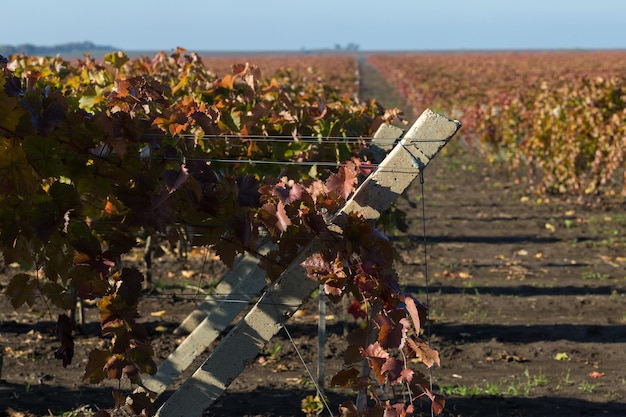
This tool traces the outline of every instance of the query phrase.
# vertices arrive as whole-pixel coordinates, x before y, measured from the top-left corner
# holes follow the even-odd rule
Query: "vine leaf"
[[[421,326],[421,322],[420,315],[417,304],[413,298],[409,296],[404,296],[403,301],[407,310],[408,311],[413,322],[415,328],[416,334],[420,333]],[[420,304],[423,312],[425,312],[425,307]]]
[[[55,305],[65,310],[69,310],[72,308],[75,301],[74,298],[66,288],[58,283],[54,282],[45,282],[41,288],[42,293]]]
[[[236,181],[238,186],[238,196],[237,200],[240,206],[245,207],[253,207],[257,206],[260,197],[259,190],[259,182],[253,175],[247,175],[242,177],[238,177]]]
[[[428,368],[430,368],[435,364],[440,365],[440,361],[438,352],[430,348],[427,344],[420,340],[414,340],[408,337],[407,342],[409,346],[413,351],[418,359]]]
[[[331,386],[344,387],[354,387],[357,385],[359,378],[359,370],[355,368],[348,368],[340,371],[332,377],[331,382]]]
[[[59,315],[56,327],[56,335],[61,344],[54,354],[56,359],[61,359],[65,369],[71,363],[74,353],[74,343],[72,335],[73,329],[73,323],[69,316],[65,314]]]
[[[349,307],[348,309],[348,313],[352,315],[355,320],[363,319],[367,318],[367,312],[363,307],[362,303],[361,303],[355,298],[352,303]]]
[[[375,323],[379,326],[378,340],[382,347],[387,349],[392,348],[401,348],[404,346],[408,328],[409,328],[409,321],[405,318],[401,319],[397,324],[387,315],[380,314],[374,318]]]
[[[34,305],[37,287],[37,281],[31,278],[28,274],[22,273],[17,273],[10,281],[5,290],[5,292],[11,300],[12,306],[16,309],[20,307],[25,303],[32,307]]]
[[[404,409],[404,404],[400,403],[391,404],[387,403],[384,410],[383,415],[382,417],[402,417],[406,416],[405,407]]]
[[[143,416],[151,416],[155,414],[155,409],[154,405],[151,400],[150,395],[146,392],[134,392],[129,395],[130,400],[131,398],[130,406],[136,415]]]
[[[342,403],[339,407],[339,411],[340,411],[342,417],[358,417],[359,415],[358,411],[355,404],[351,401],[347,401]]]
[[[377,341],[369,345],[366,349],[362,350],[362,355],[369,361],[370,367],[374,372],[377,378],[379,384],[383,384],[384,380],[385,380],[384,369],[383,369],[387,361],[390,357],[389,353],[384,349],[380,345],[378,341]]]
[[[174,192],[180,188],[185,182],[189,176],[188,168],[182,163],[179,170],[169,170],[165,171],[164,175],[164,179],[168,190],[170,194]]]
[[[269,232],[274,236],[281,232],[285,232],[292,223],[286,212],[284,204],[280,201],[275,205],[268,203],[264,204],[260,212],[262,220]]]
[[[111,351],[105,350],[93,349],[89,354],[88,362],[85,367],[85,372],[82,381],[86,383],[87,379],[90,383],[99,383],[103,381],[106,377],[105,366],[111,357],[112,356]]]
[[[107,375],[108,379],[121,379],[123,372],[124,368],[129,365],[129,362],[125,359],[123,355],[119,354],[114,354],[108,358],[103,368]]]
[[[392,357],[388,357],[384,363],[381,368],[381,372],[386,373],[389,381],[393,384],[395,384],[403,380],[404,376],[402,371],[405,370],[403,362]]]
[[[329,191],[333,191],[340,195],[344,200],[348,199],[349,195],[353,192],[354,188],[357,183],[358,171],[354,163],[351,162],[339,168],[338,172],[331,175],[329,177],[326,181],[326,185]]]
[[[440,415],[443,411],[445,407],[445,403],[446,403],[445,397],[439,394],[433,394],[432,399],[431,397],[432,403],[431,407],[436,415]]]

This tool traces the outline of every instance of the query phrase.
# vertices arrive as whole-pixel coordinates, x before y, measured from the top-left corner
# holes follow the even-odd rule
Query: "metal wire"
[[[243,141],[277,143],[285,144],[291,141],[298,143],[305,143],[322,145],[323,144],[362,144],[368,142],[373,141],[377,144],[388,145],[392,145],[402,138],[377,138],[370,136],[326,136],[306,137],[287,135],[234,135],[207,134],[200,136],[196,136],[192,134],[182,134],[175,136],[171,136],[159,134],[145,134],[140,137],[148,139],[169,139],[178,138],[192,140],[212,140]],[[411,142],[420,143],[437,142],[441,142],[441,139],[411,139]]]
[[[182,164],[188,162],[204,162],[213,163],[236,164],[253,164],[266,165],[289,166],[300,166],[309,168],[318,166],[321,167],[331,167],[336,168],[352,166],[353,164],[349,162],[312,161],[295,161],[273,160],[245,159],[203,158],[193,157],[147,157],[143,160],[168,161],[177,161]],[[386,167],[380,164],[369,163],[358,166],[361,169],[376,170],[379,172],[412,173],[417,169],[411,168]],[[94,155],[77,155],[80,156],[94,158]],[[105,156],[100,158],[106,159]]]
[[[334,415],[331,409],[324,396],[324,395],[306,363],[289,331],[287,327],[282,319],[280,319],[281,326],[287,335],[291,343],[294,348],[296,353],[304,367],[311,381],[315,387],[318,395],[325,407],[328,412],[330,417]]]
[[[425,205],[424,177],[422,169],[419,176],[420,177],[421,191],[422,213],[423,235],[423,245],[424,265],[425,285],[425,289],[427,313],[426,327],[427,341],[429,348],[431,341],[431,330],[429,318],[430,313],[429,286],[428,264],[427,251],[427,237],[426,228]],[[429,386],[431,393],[433,389],[433,372],[432,365],[429,369]],[[434,417],[434,410],[431,405],[431,417]]]

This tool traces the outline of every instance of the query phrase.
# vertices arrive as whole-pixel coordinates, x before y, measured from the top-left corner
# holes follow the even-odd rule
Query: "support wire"
[[[422,216],[423,234],[423,246],[424,264],[425,286],[426,304],[427,308],[426,325],[427,343],[430,348],[431,337],[430,316],[429,283],[427,251],[427,236],[426,227],[425,204],[424,177],[422,169],[419,173],[421,188]],[[432,393],[433,387],[433,375],[432,366],[429,369],[429,388]],[[431,405],[431,417],[434,417],[434,410]]]
[[[334,415],[331,409],[324,396],[323,392],[306,363],[304,359],[296,345],[295,342],[285,324],[281,318],[280,322],[281,326],[285,332],[296,353],[304,367],[307,374],[314,385],[317,393],[329,414],[330,417],[333,417]]]

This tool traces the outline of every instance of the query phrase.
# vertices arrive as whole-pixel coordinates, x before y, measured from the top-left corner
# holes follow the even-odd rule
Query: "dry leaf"
[[[191,270],[183,270],[182,269],[181,274],[184,278],[190,278],[194,276],[195,275],[195,271]]]
[[[159,310],[161,311],[156,311],[149,313],[154,317],[162,317],[167,315],[167,311],[165,310]]]

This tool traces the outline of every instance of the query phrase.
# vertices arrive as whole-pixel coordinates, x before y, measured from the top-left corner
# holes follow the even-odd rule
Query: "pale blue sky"
[[[336,45],[358,44],[361,50],[452,50],[487,49],[626,49],[626,0],[394,0],[383,1],[361,0],[269,0],[263,1],[241,0],[228,1],[196,0],[167,1],[151,0],[56,0],[30,0],[26,2],[12,1],[3,4],[0,28],[0,44],[15,45],[25,43],[48,46],[68,42],[90,41],[127,50],[171,50],[179,45],[193,51],[208,50],[222,51],[271,50],[290,50],[332,48]]]

